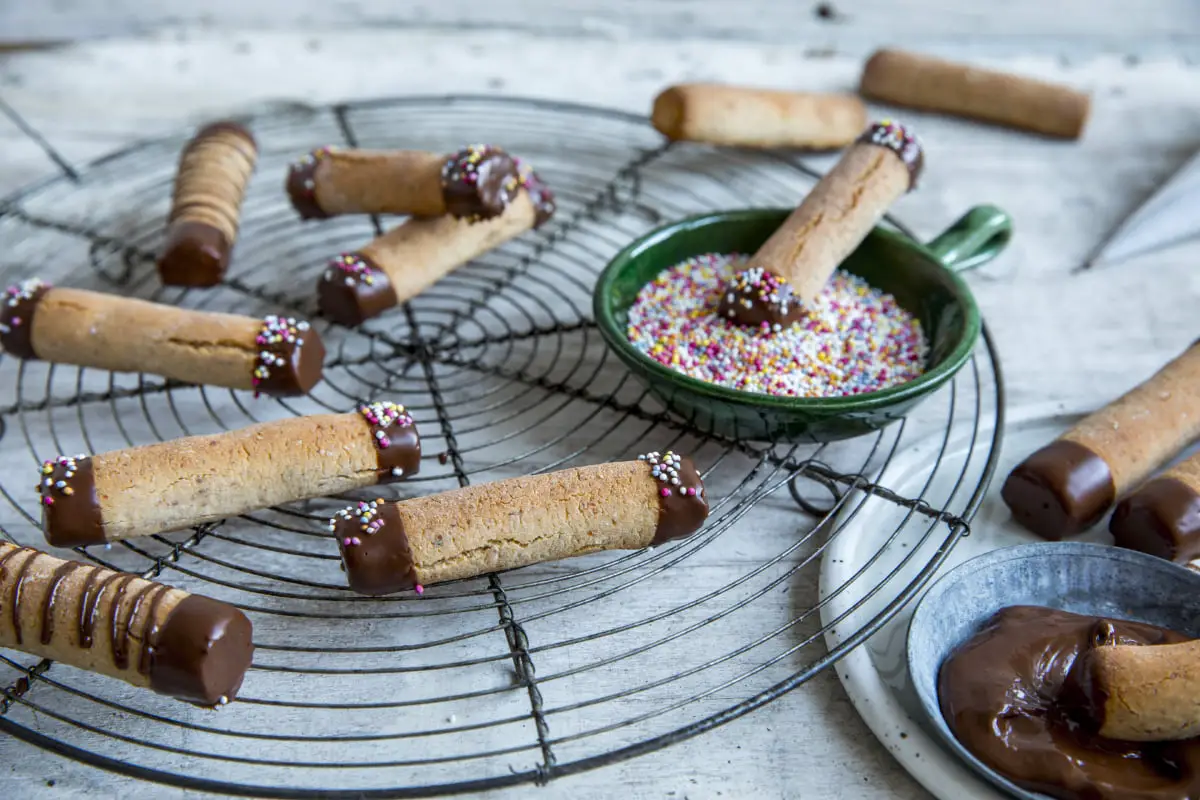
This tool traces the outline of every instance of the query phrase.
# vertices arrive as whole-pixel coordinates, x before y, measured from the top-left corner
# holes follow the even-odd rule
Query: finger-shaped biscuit
[[[225,273],[238,232],[242,201],[257,159],[257,147],[253,135],[244,127],[234,122],[219,122],[204,127],[189,142],[182,153],[175,182],[172,207],[168,220],[167,239],[157,264],[161,279],[167,285],[200,287],[216,285]]]
[[[6,352],[18,357],[115,371],[153,374],[188,383],[241,389],[274,396],[296,396],[306,394],[321,378],[325,351],[320,335],[305,321],[271,315],[263,318],[191,310],[125,297],[69,288],[53,287],[34,279],[8,289],[0,310],[0,343]]]
[[[234,699],[252,660],[252,624],[241,611],[225,603],[87,563],[62,560],[39,551],[0,541],[0,645],[115,678],[169,696],[206,706],[222,705]]]
[[[350,413],[307,416],[262,423],[220,434],[190,437],[90,456],[60,457],[43,463],[38,484],[43,506],[43,529],[48,542],[55,546],[83,546],[184,528],[298,500],[341,494],[354,489],[406,479],[419,470],[420,440],[412,418],[401,405],[377,401]]]
[[[606,464],[500,481],[392,503],[379,500],[350,507],[332,519],[329,527],[337,539],[351,589],[366,595],[383,595],[431,584],[609,549],[636,549],[691,535],[707,518],[708,504],[701,477],[690,460],[669,452],[648,454],[635,461]]]
[[[294,208],[303,219],[317,219],[346,214],[401,214],[425,217],[446,215],[475,221],[493,218],[501,214],[520,190],[520,176],[516,161],[500,148],[477,143],[451,155],[409,150],[375,151],[326,147],[315,150],[294,163],[289,170],[285,186]]]

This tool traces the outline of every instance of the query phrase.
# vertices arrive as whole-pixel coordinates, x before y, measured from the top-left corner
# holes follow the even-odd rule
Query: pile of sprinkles
[[[384,523],[377,509],[384,502],[381,498],[373,501],[359,501],[356,506],[351,506],[341,510],[329,520],[329,530],[335,533],[340,519],[350,521],[357,519],[361,533],[365,535],[373,535],[381,529]],[[362,539],[358,536],[346,536],[341,539],[342,545],[346,547],[362,545]]]
[[[256,337],[256,343],[261,349],[257,356],[255,368],[252,375],[252,384],[256,388],[255,397],[259,395],[258,389],[270,376],[273,367],[283,368],[288,364],[293,351],[304,344],[303,333],[310,329],[310,323],[290,317],[285,318],[274,315],[269,315],[264,318],[263,325]]]
[[[814,398],[857,395],[894,386],[916,378],[924,371],[928,346],[919,321],[896,303],[892,296],[870,287],[864,280],[839,270],[796,323],[786,326],[741,327],[718,314],[725,284],[748,265],[746,255],[710,253],[686,260],[664,272],[640,290],[629,314],[627,336],[635,348],[660,364],[685,375],[728,388],[777,396]]]
[[[405,406],[389,401],[377,401],[369,404],[363,404],[358,407],[359,412],[373,429],[373,435],[377,448],[381,450],[386,449],[391,446],[391,441],[386,432],[394,427],[409,427],[413,425],[413,418],[407,412]],[[392,473],[398,476],[402,475],[402,470],[395,468]]]

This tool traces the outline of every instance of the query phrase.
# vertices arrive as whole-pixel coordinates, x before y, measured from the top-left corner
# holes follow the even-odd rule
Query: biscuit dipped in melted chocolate
[[[1001,610],[946,660],[939,672],[938,691],[942,714],[958,741],[981,761],[1022,788],[1067,800],[1182,800],[1200,797],[1200,739],[1155,743],[1122,742],[1098,736],[1086,690],[1073,667],[1087,649],[1113,645],[1153,645],[1183,642],[1189,637],[1154,625],[1079,615],[1045,607],[1015,606]]]

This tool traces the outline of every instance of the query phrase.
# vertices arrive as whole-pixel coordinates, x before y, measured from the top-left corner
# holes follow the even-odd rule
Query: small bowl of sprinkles
[[[717,312],[730,277],[746,268],[746,260],[783,222],[792,209],[750,209],[695,216],[658,228],[635,241],[616,256],[601,275],[593,296],[598,328],[612,350],[671,411],[700,430],[740,440],[827,442],[865,434],[902,418],[920,401],[950,379],[969,359],[982,327],[974,297],[956,272],[983,264],[1002,252],[1012,232],[1008,215],[995,207],[975,207],[926,246],[891,230],[877,227],[841,266],[798,321],[787,326],[740,327]]]

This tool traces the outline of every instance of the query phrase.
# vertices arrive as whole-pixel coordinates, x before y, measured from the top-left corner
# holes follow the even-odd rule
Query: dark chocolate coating
[[[503,213],[522,187],[516,161],[503,150],[489,146],[464,148],[448,158],[442,170],[441,179],[443,198],[448,215],[460,218],[484,220],[493,218]]]
[[[799,300],[793,297],[791,286],[785,282],[781,283],[780,300],[772,300],[762,297],[760,291],[757,287],[747,284],[738,285],[731,282],[723,292],[717,313],[722,317],[742,326],[763,327],[764,323],[772,328],[776,325],[787,327],[804,317],[804,309]],[[776,275],[776,280],[784,281]]]
[[[419,433],[414,425],[392,424],[382,429],[389,441],[389,446],[385,448],[377,446],[378,462],[377,484],[387,484],[403,481],[419,472],[421,456],[421,443]],[[397,475],[392,471],[398,468],[403,474]],[[371,429],[373,436],[375,428]]]
[[[161,627],[151,635],[148,671],[151,687],[155,692],[206,706],[213,706],[234,700],[253,657],[252,624],[238,608],[194,593],[185,598],[172,609]]]
[[[670,494],[665,496],[660,492],[659,497],[660,511],[656,532],[649,546],[657,546],[670,541],[689,536],[701,527],[707,517],[709,509],[702,479],[691,459],[681,455],[678,473],[680,482],[679,486],[669,486]],[[696,489],[695,495],[684,494],[683,489]]]
[[[398,304],[397,296],[385,273],[367,257],[359,253],[351,253],[332,260],[318,281],[318,303],[322,314],[332,321],[352,328]],[[367,271],[363,273],[352,273],[344,270],[338,265],[348,258],[355,259],[363,264]],[[368,274],[372,282],[368,283],[363,279]]]
[[[1200,493],[1181,480],[1169,477],[1160,477],[1150,481],[1120,502],[1114,511],[1109,527],[1117,546],[1139,551],[1184,564],[1200,555]]]
[[[902,126],[886,121],[874,123],[858,138],[857,142],[884,147],[895,153],[907,167],[910,179],[909,192],[916,187],[924,165],[923,149],[917,139]]]
[[[290,165],[285,185],[287,193],[294,208],[302,220],[327,219],[330,215],[321,208],[316,198],[315,181],[315,173],[321,159],[327,148],[318,148]]]
[[[285,341],[262,346],[264,350],[285,360],[285,368],[274,367],[270,369],[268,376],[259,383],[256,389],[261,394],[280,397],[301,396],[307,394],[319,381],[322,375],[326,352],[321,336],[311,327],[302,334],[303,344],[299,346],[294,342]]]
[[[74,459],[73,475],[67,477],[69,467],[56,460],[52,462],[53,470],[49,475],[41,474],[38,489],[43,499],[43,531],[48,544],[57,547],[75,547],[106,543],[100,503],[95,489],[93,460],[89,457]],[[68,495],[56,483],[62,480],[73,492]],[[48,487],[43,484],[47,478],[56,484]],[[46,504],[46,499],[53,501]]]
[[[6,353],[17,358],[28,359],[37,358],[32,341],[33,318],[40,300],[51,287],[45,283],[27,292],[21,292],[18,286],[11,287],[6,294],[0,297],[0,345]]]
[[[383,502],[375,508],[383,525],[375,533],[363,535],[358,517],[346,518],[337,516],[333,532],[338,542],[350,588],[358,594],[380,596],[413,589],[419,583],[413,560],[410,544],[397,508],[394,503]],[[344,541],[349,537],[357,537],[361,543],[347,546]]]
[[[1021,787],[1066,800],[1178,800],[1200,797],[1200,739],[1159,743],[1127,743],[1099,737],[1094,704],[1101,702],[1086,671],[1073,667],[1086,665],[1089,649],[1112,645],[1151,645],[1184,642],[1188,637],[1153,625],[1083,616],[1049,608],[1018,606],[1002,609],[972,638],[957,649],[941,667],[937,686],[942,714],[958,741],[979,759]]]
[[[209,287],[219,283],[229,264],[232,246],[223,233],[215,227],[201,223],[181,220],[169,223],[166,242],[158,261],[158,269],[162,283],[166,285],[190,287]]]
[[[1109,466],[1101,457],[1082,445],[1065,439],[1059,439],[1035,452],[1013,470],[1003,486],[1001,495],[1017,522],[1034,533],[1048,540],[1057,540],[1083,531],[1100,521],[1115,500],[1115,488]]]

